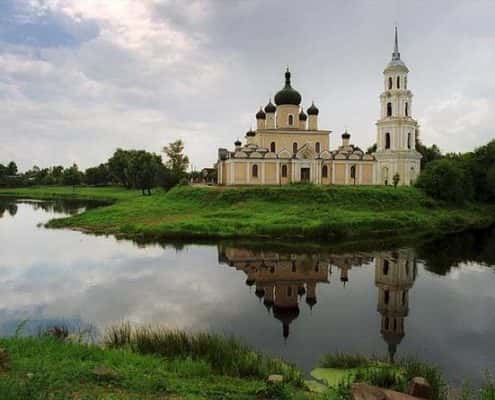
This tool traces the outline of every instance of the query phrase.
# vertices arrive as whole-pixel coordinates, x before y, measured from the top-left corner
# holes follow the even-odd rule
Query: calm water
[[[208,330],[236,335],[263,351],[286,358],[307,370],[312,368],[322,353],[337,351],[359,352],[399,357],[411,355],[439,364],[454,384],[467,377],[477,384],[485,370],[495,372],[495,231],[454,236],[409,248],[403,247],[372,251],[337,251],[331,247],[247,245],[228,243],[213,245],[137,245],[129,241],[118,241],[111,237],[97,237],[76,232],[44,229],[40,224],[52,218],[84,210],[85,203],[9,202],[0,199],[0,335],[11,335],[22,320],[29,320],[25,330],[35,333],[39,328],[62,322],[83,329],[89,326],[101,333],[108,324],[124,320],[140,323],[158,323],[190,330]]]

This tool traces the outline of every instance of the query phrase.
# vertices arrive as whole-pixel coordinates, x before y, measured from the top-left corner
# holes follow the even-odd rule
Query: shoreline
[[[100,202],[102,206],[91,208],[80,214],[51,220],[45,225],[49,228],[67,228],[95,235],[112,235],[119,239],[127,239],[139,242],[157,242],[167,240],[188,241],[207,241],[232,240],[316,242],[340,244],[355,241],[405,241],[487,228],[495,224],[495,206],[483,204],[470,204],[461,207],[443,204],[433,200],[415,188],[365,187],[322,187],[306,185],[291,185],[287,187],[241,187],[237,188],[209,187],[179,187],[167,192],[158,189],[152,196],[142,196],[136,191],[113,187],[40,187],[9,189],[0,189],[0,198],[15,198],[45,200],[75,200]]]

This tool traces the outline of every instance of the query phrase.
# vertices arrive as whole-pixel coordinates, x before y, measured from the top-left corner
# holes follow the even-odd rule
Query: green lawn
[[[71,197],[85,199],[114,200],[115,204],[91,210],[73,217],[55,220],[48,224],[52,227],[67,227],[100,233],[147,239],[214,238],[239,237],[251,238],[262,237],[294,239],[344,239],[394,236],[406,234],[454,232],[470,228],[485,227],[495,222],[495,210],[493,206],[474,204],[457,207],[449,206],[435,201],[416,188],[400,187],[325,187],[306,185],[290,185],[281,187],[255,187],[233,188],[201,187],[178,187],[166,193],[159,190],[151,196],[142,196],[139,192],[116,188],[80,188],[48,187],[0,190],[0,194],[39,198]]]

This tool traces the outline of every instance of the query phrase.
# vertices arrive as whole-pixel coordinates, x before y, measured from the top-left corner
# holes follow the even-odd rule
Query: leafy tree
[[[111,182],[111,178],[110,173],[107,164],[100,164],[99,166],[86,169],[85,174],[85,180],[86,184],[91,185],[105,185]]]
[[[180,177],[174,174],[171,169],[162,164],[158,172],[157,177],[157,183],[166,190],[168,190],[177,185],[180,183]]]
[[[7,169],[7,175],[12,176],[13,176],[17,175],[18,171],[18,168],[15,162],[13,161],[12,161],[8,164]]]
[[[2,177],[6,175],[7,168],[2,164],[0,164],[0,177]]]
[[[186,177],[186,172],[189,165],[189,157],[183,154],[184,149],[184,145],[181,139],[176,141],[171,143],[163,148],[164,152],[168,158],[166,165],[172,172],[173,174],[178,175],[179,179]]]
[[[421,169],[425,168],[427,164],[431,162],[443,158],[442,154],[439,148],[434,144],[429,147],[425,146],[418,137],[416,140],[416,150],[422,154],[421,165]]]
[[[131,156],[129,151],[124,150],[119,148],[115,152],[112,157],[108,161],[108,169],[113,181],[126,187],[127,188],[131,188],[132,186],[128,173],[129,173],[128,168]]]
[[[130,161],[128,169],[129,173],[132,177],[135,187],[142,190],[143,195],[147,194],[151,196],[151,190],[154,186],[156,182],[156,178],[159,172],[162,161],[160,156],[142,150],[140,151],[132,151],[130,155]]]
[[[427,165],[425,169],[420,175],[417,182],[417,186],[421,188],[428,194],[435,198],[451,202],[461,203],[467,200],[472,199],[474,194],[472,180],[470,174],[458,164],[461,164],[455,160],[447,159],[443,159],[433,161]]]
[[[63,178],[62,181],[64,185],[69,185],[74,187],[75,186],[81,184],[82,180],[82,174],[79,170],[77,164],[73,164],[70,168],[64,170],[63,174]]]

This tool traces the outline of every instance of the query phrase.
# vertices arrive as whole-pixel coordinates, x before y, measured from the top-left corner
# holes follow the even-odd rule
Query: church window
[[[390,133],[386,133],[385,136],[385,149],[390,149],[391,145],[391,140]]]
[[[288,117],[288,125],[291,126],[293,125],[293,122],[294,118],[292,114],[291,113]]]
[[[384,293],[384,302],[387,306],[389,304],[390,298],[390,294],[388,290],[385,290]]]
[[[387,316],[385,319],[385,324],[384,322],[385,328],[387,331],[389,328],[389,319]]]
[[[383,269],[383,273],[384,275],[388,275],[389,269],[389,262],[388,260],[384,260]]]
[[[271,142],[270,147],[270,151],[272,152],[276,152],[276,146],[275,142]]]
[[[390,116],[388,117],[392,116],[392,103],[390,102],[388,103],[387,104],[387,116]]]
[[[411,142],[412,136],[410,132],[408,134],[407,141],[407,145],[408,149],[411,149]]]
[[[319,272],[319,263],[317,263],[315,267],[315,272]]]
[[[405,266],[405,271],[407,278],[409,275],[409,270],[410,272],[409,265],[409,261],[406,261]]]
[[[389,77],[388,82],[388,88],[389,90],[392,89],[393,82],[392,77]]]
[[[393,331],[396,332],[397,330],[397,319],[395,318],[394,318],[393,322],[394,320],[393,327]]]
[[[282,177],[286,178],[288,174],[287,167],[287,165],[282,165]]]
[[[326,165],[325,164],[322,168],[322,178],[327,178],[328,176],[328,166]]]
[[[400,89],[400,78],[401,77],[397,76],[397,89]]]
[[[288,297],[291,297],[292,295],[292,287],[289,286],[287,291]]]
[[[257,166],[256,164],[252,166],[252,177],[257,178],[258,176],[258,164]]]
[[[408,76],[404,77],[404,89],[407,89],[407,77]]]
[[[407,101],[405,104],[405,116],[409,116],[408,105]]]
[[[356,174],[356,165],[352,165],[350,169],[350,175],[351,179],[353,179],[355,184]]]
[[[297,153],[298,145],[295,141],[293,144],[293,153]]]
[[[320,148],[320,143],[318,142],[316,142],[315,146],[315,150],[318,154],[319,153],[321,149]]]
[[[404,290],[402,293],[402,304],[405,305],[406,305],[406,293]]]

